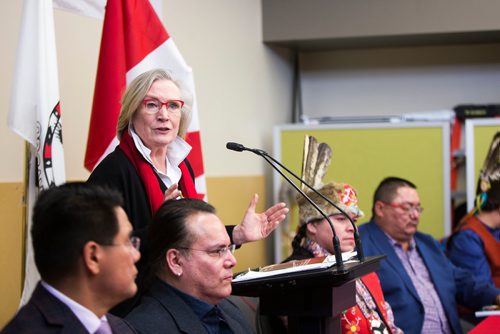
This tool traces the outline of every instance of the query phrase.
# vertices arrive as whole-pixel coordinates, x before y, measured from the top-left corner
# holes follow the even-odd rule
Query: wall
[[[0,233],[0,266],[2,274],[0,274],[0,329],[9,318],[10,318],[17,308],[22,291],[21,286],[21,282],[23,263],[23,253],[21,248],[24,231],[21,223],[22,219],[22,214],[24,207],[22,203],[22,196],[24,189],[23,185],[19,183],[0,183],[0,210],[2,218],[2,233]]]
[[[301,66],[303,111],[305,115],[319,116],[391,115],[415,112],[449,110],[460,103],[475,103],[479,104],[500,102],[500,44],[468,44],[464,45],[431,46],[337,50],[319,52],[301,52]]]
[[[439,0],[408,0],[404,1],[394,0],[363,1],[323,0],[304,1],[300,0],[263,0],[264,41],[306,49],[361,47],[372,46],[441,44],[452,43],[497,41],[500,36],[500,24],[496,14],[500,9],[499,1],[483,0]]]
[[[267,166],[258,158],[225,150],[226,141],[238,141],[247,145],[268,150],[272,147],[272,125],[289,122],[291,107],[291,72],[288,51],[266,47],[262,42],[261,3],[257,0],[240,1],[222,0],[214,2],[190,0],[163,0],[163,20],[168,31],[173,38],[188,64],[193,68],[197,93],[204,158],[209,198],[217,207],[225,222],[239,222],[254,192],[261,194],[260,210],[271,203],[265,192],[269,191]],[[0,165],[0,198],[5,199],[1,217],[2,237],[13,242],[0,245],[0,262],[2,266],[0,277],[0,328],[10,318],[16,309],[20,291],[21,231],[21,217],[18,206],[10,205],[22,201],[22,187],[24,168],[24,142],[6,126],[22,8],[22,1],[2,1],[0,13],[0,39],[2,43],[0,72],[0,153],[9,160]],[[84,180],[89,176],[83,165],[102,24],[99,20],[57,10],[54,13],[58,56],[66,172],[67,180]],[[237,250],[239,262],[236,270],[267,264],[268,243],[263,242]],[[4,290],[10,294],[6,300]]]

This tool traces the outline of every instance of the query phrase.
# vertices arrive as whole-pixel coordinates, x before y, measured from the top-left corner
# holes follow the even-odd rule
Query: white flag
[[[62,131],[59,98],[58,78],[52,0],[25,0],[24,4],[12,93],[11,108],[8,117],[8,126],[30,144],[29,171],[29,188],[27,196],[27,224],[25,245],[26,249],[25,279],[21,304],[25,303],[30,297],[39,276],[34,264],[31,243],[31,211],[38,192],[43,189],[65,182],[64,157],[62,143]]]

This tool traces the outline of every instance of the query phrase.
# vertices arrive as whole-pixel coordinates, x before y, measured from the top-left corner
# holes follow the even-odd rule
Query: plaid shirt
[[[416,243],[414,239],[411,240],[408,250],[404,251],[401,245],[387,234],[386,234],[395,252],[401,261],[415,288],[423,304],[425,313],[423,326],[421,333],[431,333],[447,334],[451,332],[441,301],[432,281],[427,268],[417,249]]]

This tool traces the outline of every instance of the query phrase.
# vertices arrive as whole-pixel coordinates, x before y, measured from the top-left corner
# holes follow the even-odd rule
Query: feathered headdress
[[[323,185],[323,179],[330,165],[332,155],[332,151],[329,145],[325,143],[318,143],[315,137],[306,135],[304,143],[304,147],[302,169],[302,178],[311,186],[333,202],[346,212],[351,213],[358,217],[362,217],[363,213],[359,208],[356,190],[348,184],[332,182]],[[299,208],[299,217],[301,225],[323,217],[312,205],[299,194],[297,197],[297,201]],[[328,215],[339,213],[337,209],[311,190],[302,183],[302,188],[311,199]]]
[[[492,141],[488,152],[479,176],[477,191],[476,196],[475,211],[480,211],[483,206],[486,202],[487,198],[487,194],[494,183],[495,185],[500,182],[500,132],[497,132],[494,137]]]

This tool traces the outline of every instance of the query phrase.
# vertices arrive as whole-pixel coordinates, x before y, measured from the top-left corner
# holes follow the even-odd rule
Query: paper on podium
[[[295,260],[283,263],[270,265],[265,267],[259,268],[259,270],[250,270],[237,274],[233,281],[236,282],[244,281],[277,275],[310,270],[324,269],[333,266],[336,262],[334,254],[327,257],[320,257],[301,260]],[[354,251],[342,253],[342,258],[344,263],[357,262],[356,256],[358,252]]]
[[[483,306],[482,310],[478,311],[475,312],[475,316],[478,317],[498,316],[500,316],[500,306],[496,305],[486,305],[488,306]]]
[[[475,314],[476,317],[481,317],[496,316],[500,316],[500,310],[492,310],[488,311],[476,311]]]

